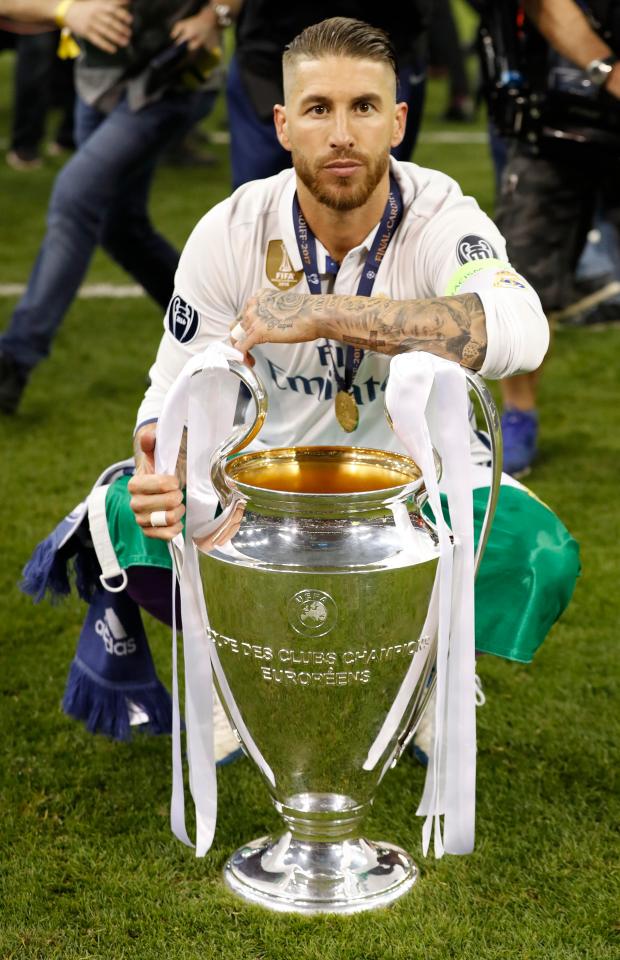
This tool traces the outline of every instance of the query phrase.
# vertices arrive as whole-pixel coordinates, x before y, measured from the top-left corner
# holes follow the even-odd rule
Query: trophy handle
[[[255,414],[254,419],[250,426],[244,423],[236,424],[230,436],[217,447],[211,458],[211,481],[223,507],[229,502],[232,492],[226,481],[225,466],[227,457],[237,454],[247,446],[257,435],[262,428],[268,409],[267,393],[261,380],[247,365],[235,360],[228,360],[229,368],[247,388],[255,405]]]

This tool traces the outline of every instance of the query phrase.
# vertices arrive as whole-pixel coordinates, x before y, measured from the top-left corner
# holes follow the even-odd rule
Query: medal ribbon
[[[357,290],[356,296],[371,296],[377,273],[387,251],[389,245],[402,217],[403,207],[401,192],[394,177],[390,175],[390,189],[387,202],[370,250],[367,256]],[[293,199],[293,223],[304,272],[310,293],[316,295],[321,294],[321,283],[318,267],[316,240],[301,211],[296,193]],[[332,357],[333,368],[339,389],[349,393],[365,352],[359,347],[348,346],[346,355],[344,379],[340,376]]]

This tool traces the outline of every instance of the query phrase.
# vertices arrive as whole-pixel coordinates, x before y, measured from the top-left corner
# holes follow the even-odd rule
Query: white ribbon
[[[392,360],[385,402],[399,439],[422,470],[439,537],[440,559],[425,630],[437,619],[437,685],[434,744],[418,814],[426,817],[423,829],[423,850],[426,855],[434,831],[434,853],[439,858],[444,852],[460,854],[471,852],[474,846],[476,745],[475,724],[475,657],[473,579],[474,571],[472,487],[466,378],[460,366],[424,353],[401,354]],[[387,736],[403,714],[417,677],[411,666],[379,737]],[[442,487],[448,497],[454,545],[442,513],[432,446],[436,446],[443,463]],[[380,742],[372,747],[377,755]],[[442,836],[441,815],[444,819]]]
[[[184,427],[187,426],[187,460],[185,538],[179,533],[170,544],[173,567],[173,616],[172,639],[173,688],[171,829],[185,845],[194,846],[186,830],[177,666],[176,581],[179,585],[185,669],[185,719],[190,788],[196,811],[196,856],[204,856],[212,844],[217,816],[217,789],[213,737],[213,671],[217,677],[224,700],[248,751],[264,774],[274,784],[273,775],[246,728],[225,678],[215,646],[209,639],[209,619],[201,582],[195,540],[204,538],[224,524],[235,507],[233,502],[214,520],[218,499],[210,480],[211,460],[216,449],[231,435],[240,381],[230,373],[228,360],[243,361],[242,354],[225,344],[213,343],[200,355],[190,359],[168,393],[157,427],[155,453],[155,472],[171,474],[175,472]]]

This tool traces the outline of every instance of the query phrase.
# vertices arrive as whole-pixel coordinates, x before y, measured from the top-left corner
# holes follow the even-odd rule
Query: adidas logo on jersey
[[[128,636],[120,620],[115,612],[112,608],[106,608],[104,617],[99,619],[95,623],[95,629],[97,634],[101,637],[106,649],[107,653],[117,656],[125,656],[130,655],[136,652],[137,646],[135,639]]]

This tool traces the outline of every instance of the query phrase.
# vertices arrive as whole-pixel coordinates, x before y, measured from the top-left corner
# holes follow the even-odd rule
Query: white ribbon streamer
[[[203,430],[204,448],[211,454],[232,429],[238,386],[229,373],[228,359],[242,360],[240,353],[222,344],[212,344],[204,353],[190,359],[168,392],[157,427],[155,453],[155,472],[171,474],[175,472],[184,429],[188,428],[186,503],[186,541],[180,533],[170,545],[174,573],[172,585],[173,603],[172,648],[173,670],[173,708],[171,826],[173,833],[186,845],[193,846],[186,830],[178,682],[176,612],[176,580],[179,584],[184,642],[185,679],[185,715],[190,788],[196,811],[196,856],[204,856],[212,843],[217,812],[217,796],[212,723],[213,704],[211,664],[205,624],[197,595],[197,562],[193,536],[197,527],[203,532],[213,524],[218,499],[210,485],[208,470],[204,482],[199,484],[194,451],[190,447],[189,434],[195,429]],[[204,399],[201,405],[194,399],[199,386]],[[196,411],[202,414],[196,423]],[[210,408],[211,418],[207,413],[207,404]]]
[[[217,816],[217,787],[213,738],[213,671],[217,678],[224,701],[248,752],[270,782],[274,783],[273,773],[257,748],[243,721],[228,685],[214,645],[209,639],[209,619],[201,582],[195,540],[202,540],[224,524],[235,507],[233,502],[214,520],[218,500],[210,480],[211,461],[215,451],[232,433],[239,383],[238,378],[231,375],[228,360],[243,361],[242,354],[225,344],[213,343],[200,355],[190,359],[168,393],[157,428],[155,454],[155,473],[175,473],[184,426],[187,426],[187,460],[185,540],[180,533],[170,545],[174,573],[172,589],[173,597],[172,657],[173,663],[173,708],[171,826],[173,833],[186,845],[193,846],[186,829],[177,666],[176,582],[179,582],[185,670],[185,719],[190,788],[196,811],[196,857],[204,856],[212,844]]]
[[[474,559],[473,546],[473,510],[466,376],[458,365],[426,354],[412,353],[397,356],[392,360],[385,402],[396,434],[422,470],[439,537],[440,560],[426,627],[438,616],[437,687],[434,744],[418,814],[425,816],[423,831],[423,850],[426,855],[433,832],[435,854],[438,858],[445,852],[463,854],[473,850],[475,826],[475,771],[476,759],[474,674],[475,670],[473,584]],[[386,735],[402,715],[416,679],[415,672],[410,668],[384,726]],[[454,540],[454,547],[442,512],[432,448],[432,442],[440,454],[443,466],[442,486],[447,494]],[[444,819],[442,836],[441,815]]]

